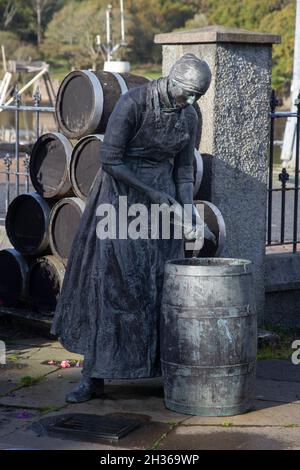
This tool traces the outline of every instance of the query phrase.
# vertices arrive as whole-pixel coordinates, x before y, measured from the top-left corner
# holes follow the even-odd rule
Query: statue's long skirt
[[[160,234],[159,239],[121,239],[118,232],[116,238],[99,239],[97,235],[97,225],[101,219],[97,213],[98,206],[107,203],[114,205],[117,221],[119,216],[119,196],[127,196],[128,207],[134,203],[141,203],[150,209],[150,202],[143,194],[121,182],[102,170],[98,173],[91,190],[79,229],[74,239],[66,270],[62,291],[59,297],[51,332],[59,337],[62,344],[67,350],[84,355],[84,371],[93,377],[127,379],[160,376],[159,326],[161,298],[165,260],[184,257],[183,239],[163,239]],[[172,158],[151,164],[140,158],[128,163],[139,179],[152,187],[165,192],[175,197],[175,184],[172,176],[173,164]],[[127,222],[128,226],[137,216],[130,216]],[[148,224],[150,228],[151,216],[149,210]]]

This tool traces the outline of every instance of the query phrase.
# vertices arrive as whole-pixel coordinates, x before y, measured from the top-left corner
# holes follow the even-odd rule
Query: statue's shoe
[[[100,397],[104,392],[104,380],[100,379],[89,378],[85,377],[80,382],[74,390],[66,395],[65,401],[69,403],[79,403],[87,401],[93,398]]]

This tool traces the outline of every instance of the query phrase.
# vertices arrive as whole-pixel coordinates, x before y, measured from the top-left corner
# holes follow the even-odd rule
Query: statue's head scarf
[[[211,80],[211,73],[210,69],[208,65],[205,61],[201,60],[191,53],[183,55],[179,60],[178,59],[172,67],[169,74],[169,79],[174,80],[185,89],[190,90],[196,93],[204,94],[209,87]]]

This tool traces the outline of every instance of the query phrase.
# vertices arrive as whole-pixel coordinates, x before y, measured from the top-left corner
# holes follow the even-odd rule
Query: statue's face
[[[192,90],[190,90],[177,82],[178,81],[172,80],[170,80],[169,87],[169,92],[174,100],[177,106],[181,108],[185,108],[189,105],[193,105],[197,100],[199,100],[203,93],[198,93]]]

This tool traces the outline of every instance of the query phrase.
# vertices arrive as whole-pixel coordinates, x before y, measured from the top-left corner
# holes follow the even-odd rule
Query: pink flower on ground
[[[56,365],[56,361],[52,360],[51,360],[47,362],[49,363],[47,364],[52,365]]]
[[[61,363],[61,367],[63,368],[67,368],[71,367],[71,365],[69,361],[70,360],[63,360]]]

